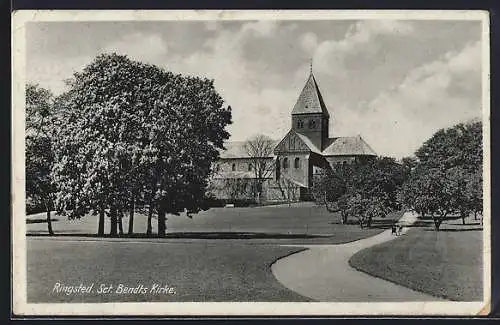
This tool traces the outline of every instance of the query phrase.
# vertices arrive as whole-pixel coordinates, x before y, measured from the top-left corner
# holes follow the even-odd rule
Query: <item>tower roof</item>
[[[295,105],[292,111],[292,114],[300,114],[321,113],[328,117],[329,117],[328,111],[324,102],[318,86],[313,74],[311,70],[311,72],[302,91],[299,96]]]

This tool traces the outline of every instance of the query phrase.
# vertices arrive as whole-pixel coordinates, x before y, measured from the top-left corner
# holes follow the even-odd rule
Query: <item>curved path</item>
[[[361,250],[396,238],[389,229],[377,235],[364,239],[340,245],[284,245],[288,246],[297,246],[306,247],[310,249],[277,260],[272,266],[272,272],[279,282],[288,288],[304,296],[320,301],[364,302],[443,301],[442,299],[427,295],[379,278],[374,277],[350,267],[348,262],[351,256]],[[411,213],[405,213],[399,221],[401,225],[412,225],[416,220],[416,215]],[[406,233],[408,228],[404,227],[402,234]]]

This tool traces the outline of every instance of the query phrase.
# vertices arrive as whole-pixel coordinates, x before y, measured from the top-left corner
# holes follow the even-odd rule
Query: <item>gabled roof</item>
[[[299,138],[303,141],[312,152],[319,154],[321,154],[321,150],[316,147],[308,137],[299,133],[295,132]]]
[[[229,159],[234,158],[250,158],[250,157],[247,151],[245,150],[244,145],[247,141],[228,141],[224,143],[224,148],[225,146],[226,150],[221,150],[220,153],[220,158]],[[274,157],[273,153],[272,153],[267,157],[271,158]],[[275,144],[278,144],[277,140]]]
[[[329,138],[327,141],[325,150],[323,150],[322,155],[325,156],[353,155],[377,156],[374,150],[358,135],[353,137],[343,137]]]
[[[298,133],[291,129],[276,146],[274,150],[275,155],[280,153],[278,152],[306,152],[311,151],[317,153],[321,153],[319,149],[313,144],[309,138],[302,134]],[[287,144],[290,140],[294,142],[293,149],[287,148]]]
[[[316,81],[312,72],[311,72],[301,93],[300,94],[294,107],[293,106],[292,114],[302,114],[317,113],[321,113],[329,117],[329,114],[323,99]]]

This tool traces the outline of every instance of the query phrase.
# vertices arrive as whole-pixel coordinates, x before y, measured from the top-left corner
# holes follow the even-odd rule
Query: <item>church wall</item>
[[[238,200],[254,200],[254,197],[252,189],[252,185],[253,179],[226,179],[220,178],[212,181],[207,191],[216,198],[223,200],[229,200],[233,199]],[[263,184],[262,195],[262,202],[271,201],[299,201],[300,187],[294,184],[281,182],[274,179],[266,179]],[[235,187],[236,185],[238,188],[237,195],[232,195],[229,193],[234,193]]]
[[[240,158],[223,158],[225,159],[221,159],[215,164],[214,168],[215,168],[219,167],[218,171],[222,173],[227,172],[231,172],[232,170],[232,166],[234,163],[235,167],[235,171],[241,172],[245,172],[248,171],[248,167],[251,162],[251,160],[250,159]]]
[[[309,163],[308,154],[300,153],[292,154],[283,155],[279,157],[280,165],[280,170],[279,174],[302,184],[307,186],[308,182],[309,170]],[[283,164],[284,158],[288,158],[288,168],[284,169]],[[295,168],[295,160],[297,157],[299,160],[299,168]]]

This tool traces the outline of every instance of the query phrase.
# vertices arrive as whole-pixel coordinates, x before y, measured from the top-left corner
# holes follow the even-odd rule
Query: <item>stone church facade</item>
[[[268,173],[262,189],[262,200],[311,200],[310,190],[313,184],[314,176],[326,169],[334,168],[338,165],[358,161],[362,162],[377,156],[374,151],[361,136],[347,137],[330,137],[329,130],[330,116],[312,70],[291,112],[291,127],[289,131],[281,140],[277,141],[273,153],[258,159],[267,159],[272,166],[272,170]],[[244,149],[244,142],[230,142],[225,145],[226,150],[221,153],[220,159],[215,166],[215,178],[220,186],[231,184],[251,184],[255,177],[252,168],[252,159]],[[218,191],[217,197],[228,199],[227,191]],[[253,192],[250,188],[247,193],[241,196],[251,196]]]

